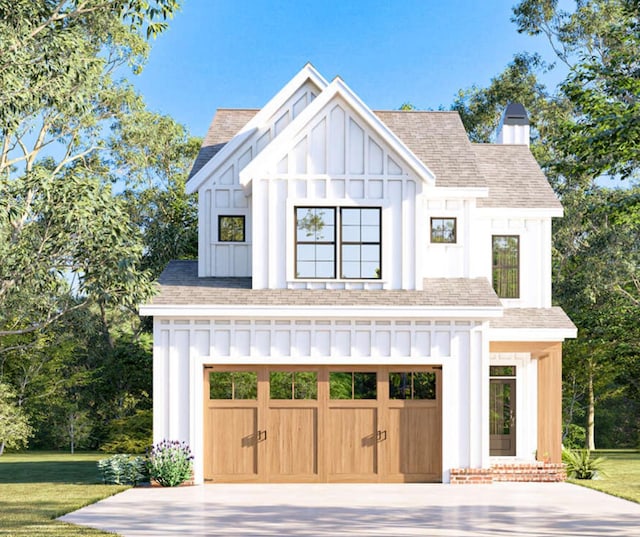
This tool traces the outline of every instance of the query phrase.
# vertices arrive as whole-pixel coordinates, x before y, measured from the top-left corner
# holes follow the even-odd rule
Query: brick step
[[[563,464],[537,462],[532,463],[512,464],[497,464],[488,469],[452,469],[450,473],[450,480],[452,484],[489,484],[495,482],[561,482],[566,480],[566,471]]]

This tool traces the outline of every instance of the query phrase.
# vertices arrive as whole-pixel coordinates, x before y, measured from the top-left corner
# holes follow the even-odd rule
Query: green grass
[[[603,470],[607,474],[594,480],[571,480],[571,482],[577,484],[613,495],[619,497],[640,503],[640,452],[636,451],[620,450],[600,450],[593,452],[593,456],[601,456],[607,459],[603,466]]]
[[[79,453],[73,455],[55,452],[29,452],[16,454],[5,454],[0,457],[0,536],[21,536],[25,537],[54,536],[66,537],[112,535],[108,533],[56,521],[55,518],[126,489],[129,487],[100,484],[100,476],[95,463],[106,455],[102,453]]]

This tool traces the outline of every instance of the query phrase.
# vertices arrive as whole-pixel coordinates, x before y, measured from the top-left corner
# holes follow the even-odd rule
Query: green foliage
[[[583,480],[587,480],[594,479],[603,474],[602,467],[606,460],[605,458],[601,457],[592,458],[589,450],[572,450],[564,449],[562,453],[562,460],[566,467],[568,477]]]
[[[158,444],[154,445],[148,456],[148,466],[150,478],[156,481],[163,486],[177,486],[187,480],[192,478],[193,469],[192,464],[193,457],[187,444],[183,442],[164,440]]]
[[[0,383],[0,456],[5,447],[16,449],[26,446],[28,439],[32,434],[32,429],[22,409],[15,403],[15,394],[12,388],[6,384]]]
[[[137,410],[133,415],[113,420],[109,423],[107,435],[100,448],[103,451],[113,453],[144,453],[152,443],[152,410]]]
[[[133,457],[127,454],[117,454],[107,458],[99,460],[97,464],[103,483],[107,484],[128,485],[136,485],[141,482],[148,480],[147,465],[144,457],[137,456]]]

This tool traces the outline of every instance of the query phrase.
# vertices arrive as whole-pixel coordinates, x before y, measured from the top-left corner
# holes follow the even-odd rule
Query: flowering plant
[[[163,486],[175,486],[179,485],[192,477],[192,465],[193,457],[187,443],[185,442],[164,440],[152,447],[148,454],[148,468],[150,478],[156,481]]]

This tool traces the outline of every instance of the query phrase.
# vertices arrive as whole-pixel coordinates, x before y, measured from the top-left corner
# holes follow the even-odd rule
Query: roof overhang
[[[347,319],[351,318],[382,319],[396,318],[413,319],[429,319],[438,318],[483,320],[501,317],[503,313],[503,307],[477,307],[415,306],[411,307],[403,306],[380,306],[368,305],[346,306],[287,306],[255,305],[251,306],[243,305],[164,305],[147,304],[139,306],[139,315],[146,316],[177,318],[213,317],[229,319],[265,318],[276,319],[308,318],[317,319]]]
[[[489,337],[489,341],[512,342],[534,341],[535,342],[558,341],[563,341],[566,339],[573,339],[577,337],[577,328],[490,328],[488,332]]]
[[[232,139],[187,182],[185,188],[188,195],[197,191],[210,175],[214,172],[272,116],[301,86],[310,80],[321,91],[329,84],[311,64],[307,63],[249,122],[240,130],[236,136]]]
[[[403,159],[419,178],[432,185],[435,183],[435,175],[373,112],[340,78],[336,77],[309,106],[304,109],[282,132],[278,137],[274,140],[239,173],[240,185],[247,187],[255,176],[265,177],[265,171],[271,167],[275,168],[275,164],[285,155],[289,148],[295,145],[296,139],[307,124],[311,122],[316,115],[336,97],[340,97],[364,120],[367,125]]]
[[[511,207],[507,208],[503,207],[476,207],[476,213],[480,216],[488,216],[496,218],[513,218],[514,216],[527,218],[534,218],[563,217],[563,211],[562,207],[548,208],[531,208]]]

